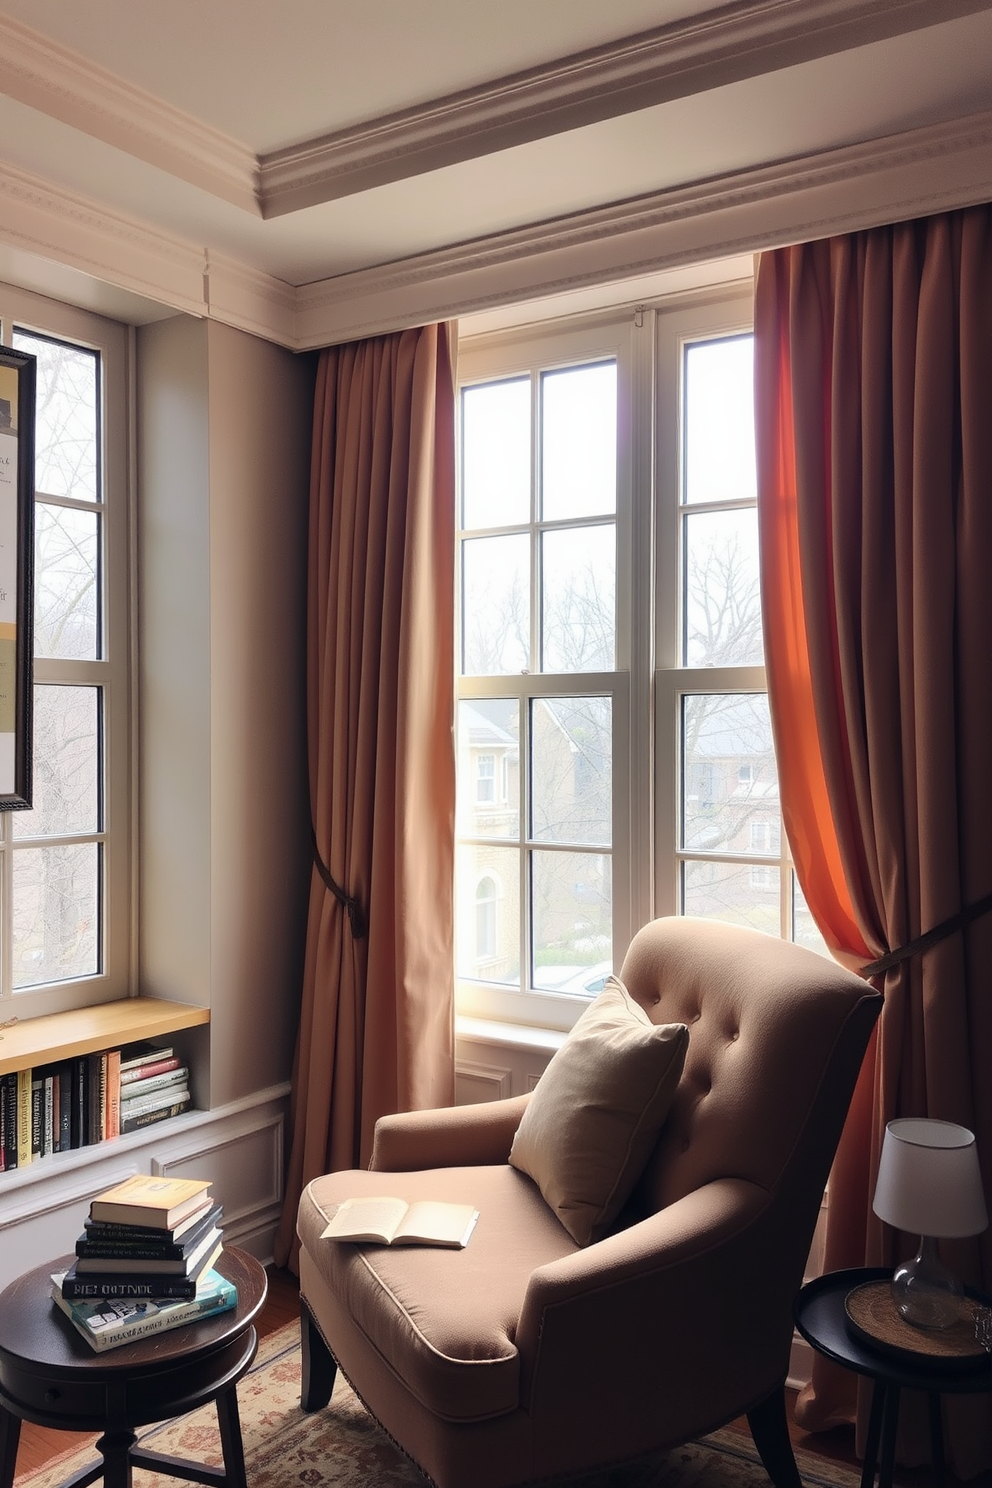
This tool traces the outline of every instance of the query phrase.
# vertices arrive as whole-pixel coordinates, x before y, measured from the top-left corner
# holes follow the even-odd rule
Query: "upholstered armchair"
[[[497,1488],[604,1467],[684,1442],[745,1413],[776,1488],[799,1488],[785,1424],[783,1389],[792,1337],[792,1302],[802,1277],[826,1178],[881,998],[866,983],[821,956],[765,935],[715,922],[676,918],[654,921],[635,936],[619,975],[580,1021],[530,1097],[385,1118],[377,1124],[371,1170],[326,1174],[305,1189],[299,1212],[304,1410],[326,1407],[338,1365],[379,1423],[440,1488]],[[481,1215],[465,1250],[375,1247],[321,1239],[323,1227],[345,1197],[385,1194],[472,1202]]]

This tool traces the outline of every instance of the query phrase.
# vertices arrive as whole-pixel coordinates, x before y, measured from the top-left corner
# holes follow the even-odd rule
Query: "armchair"
[[[864,981],[822,957],[772,937],[715,922],[673,918],[654,921],[636,934],[621,969],[622,983],[653,1024],[683,1023],[690,1029],[684,1068],[672,1104],[638,1182],[610,1233],[586,1245],[577,1243],[528,1175],[507,1161],[529,1097],[384,1118],[377,1125],[371,1171],[329,1173],[306,1187],[299,1211],[304,1410],[326,1407],[339,1365],[369,1410],[438,1488],[499,1488],[606,1467],[684,1442],[747,1412],[758,1450],[777,1488],[799,1488],[785,1423],[784,1386],[792,1334],[792,1302],[802,1276],[826,1178],[881,999]],[[382,1193],[473,1202],[481,1215],[467,1249],[380,1248],[320,1241],[324,1224],[344,1197]]]

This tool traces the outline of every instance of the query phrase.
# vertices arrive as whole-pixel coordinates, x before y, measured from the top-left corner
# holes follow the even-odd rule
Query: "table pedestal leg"
[[[0,1488],[12,1488],[14,1478],[21,1423],[20,1418],[15,1416],[4,1408],[0,1406]]]
[[[247,1482],[236,1388],[232,1387],[219,1396],[216,1403],[223,1455],[227,1478],[227,1488],[247,1488]]]
[[[928,1395],[931,1435],[932,1472],[934,1488],[942,1488],[945,1467],[940,1395],[932,1392]]]
[[[884,1417],[882,1426],[881,1457],[879,1472],[879,1488],[892,1488],[900,1397],[900,1387],[891,1384],[887,1389],[886,1394]]]
[[[882,1422],[885,1406],[886,1388],[882,1381],[876,1380],[873,1387],[861,1482],[861,1488],[873,1488],[877,1461]]]
[[[131,1488],[131,1449],[137,1439],[133,1430],[122,1429],[107,1432],[97,1441],[96,1446],[103,1459],[103,1480],[104,1488]]]

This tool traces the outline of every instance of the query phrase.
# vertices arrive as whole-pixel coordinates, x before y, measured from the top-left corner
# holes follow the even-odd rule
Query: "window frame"
[[[13,939],[8,930],[12,903],[10,861],[12,853],[32,844],[58,842],[60,838],[19,838],[14,846],[12,812],[0,813],[0,1023],[9,1016],[25,1019],[116,1000],[128,995],[133,980],[135,879],[132,696],[133,598],[131,584],[133,530],[133,481],[131,477],[130,392],[133,336],[128,327],[106,318],[0,282],[0,342],[10,346],[15,330],[77,345],[100,355],[98,436],[100,468],[99,504],[101,611],[97,622],[102,655],[94,660],[35,658],[34,684],[90,686],[101,690],[102,818],[98,832],[71,834],[72,838],[99,842],[102,864],[99,885],[100,969],[92,975],[13,990]],[[73,501],[54,497],[49,504],[73,507]]]

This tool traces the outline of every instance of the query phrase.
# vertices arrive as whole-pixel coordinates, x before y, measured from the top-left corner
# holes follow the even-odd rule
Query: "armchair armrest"
[[[672,1418],[672,1442],[725,1423],[751,1397],[757,1403],[785,1377],[792,1329],[790,1279],[768,1223],[775,1207],[768,1191],[746,1180],[720,1178],[627,1229],[532,1272],[514,1337],[521,1357],[521,1401],[540,1424],[540,1432],[574,1429],[582,1436],[585,1421],[614,1421],[619,1438],[637,1439],[642,1419]],[[781,1271],[781,1283],[768,1287],[766,1278]]]
[[[470,1105],[403,1113],[382,1117],[376,1123],[370,1169],[382,1171],[417,1171],[435,1168],[501,1164],[507,1161],[514,1135],[530,1096],[526,1095]]]

